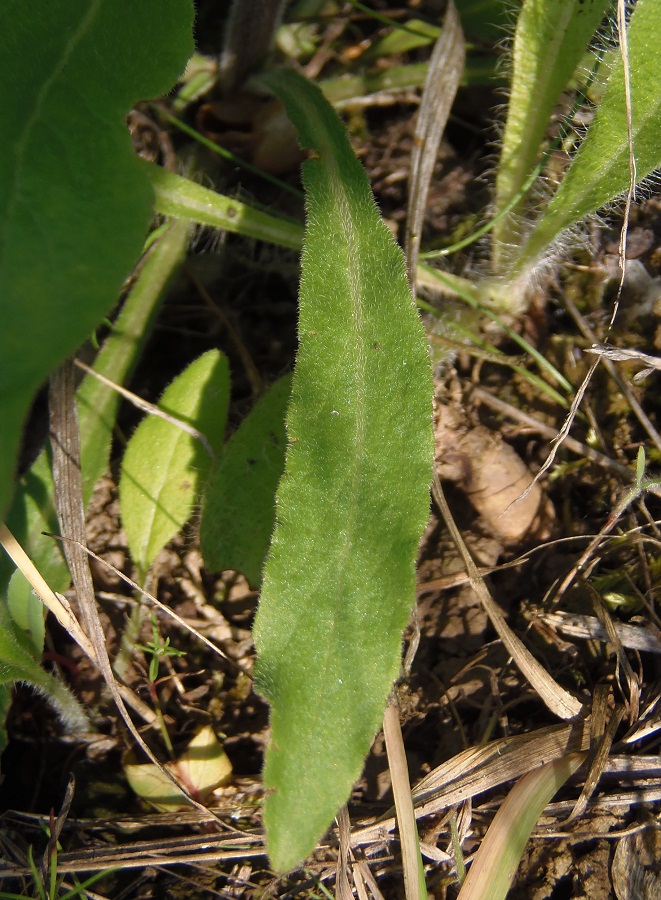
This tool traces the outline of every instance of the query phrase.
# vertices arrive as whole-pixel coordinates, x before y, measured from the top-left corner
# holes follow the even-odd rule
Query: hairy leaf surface
[[[152,246],[141,268],[140,273],[94,363],[95,371],[121,385],[128,380],[153,326],[159,308],[169,282],[184,256],[189,226],[173,222]],[[48,444],[29,469],[19,480],[7,518],[10,529],[53,590],[64,591],[71,578],[59,543],[41,532],[57,533],[59,529],[54,502],[54,489]],[[121,398],[116,389],[87,374],[77,392],[84,502],[88,503],[95,485],[108,466],[112,434]],[[28,589],[14,595],[10,605],[12,616],[19,625],[42,613],[42,604]],[[0,587],[4,590],[14,568],[11,560],[3,554],[0,558]],[[32,609],[21,609],[18,597],[23,597]]]
[[[431,409],[431,371],[424,333],[408,290],[403,257],[376,209],[365,174],[355,157],[339,119],[318,90],[293,72],[283,71],[269,77],[269,84],[283,101],[311,158],[302,166],[307,212],[300,293],[299,348],[287,421],[288,444],[285,473],[278,489],[276,526],[255,627],[259,688],[271,702],[272,737],[264,770],[269,855],[275,867],[284,871],[298,863],[310,852],[350,792],[381,719],[387,696],[400,664],[401,636],[414,600],[414,566],[420,535],[428,517],[432,454]]]
[[[538,160],[542,141],[553,111],[563,90],[583,56],[586,46],[599,24],[611,0],[525,0],[518,18],[513,51],[513,71],[506,123],[496,182],[496,210],[501,211],[516,197]],[[500,244],[516,240],[516,207],[494,226],[494,259],[497,266],[507,249]]]
[[[542,218],[523,249],[517,264],[517,273],[536,261],[563,230],[570,227],[625,192],[629,185],[629,151],[623,65],[621,60],[611,73],[603,99],[596,111],[592,125]],[[636,161],[637,179],[641,180],[661,164],[661,43],[657,37],[661,32],[661,4],[652,0],[638,0],[631,18],[628,33],[632,110],[633,148]]]

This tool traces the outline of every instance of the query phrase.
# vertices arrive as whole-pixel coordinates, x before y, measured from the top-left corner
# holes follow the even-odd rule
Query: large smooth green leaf
[[[154,415],[147,415],[131,437],[124,454],[119,488],[122,520],[131,554],[143,578],[159,551],[184,525],[191,515],[210,470],[212,459],[202,442],[176,424]],[[204,354],[188,366],[165,390],[159,403],[160,409],[202,433],[213,451],[218,453],[223,441],[229,398],[229,368],[227,359],[220,351],[212,350]]]
[[[629,185],[629,154],[623,68],[621,60],[611,73],[603,99],[595,113],[594,121],[552,200],[517,259],[515,275],[539,259],[561,232],[602,207],[626,191]],[[633,144],[638,181],[645,177],[661,164],[661,22],[661,4],[655,0],[638,0],[631,18],[628,33],[632,103]]]
[[[513,51],[513,69],[506,123],[496,181],[495,211],[502,211],[515,199],[538,160],[543,139],[554,108],[563,90],[583,56],[586,46],[599,24],[611,0],[525,0],[517,20]],[[520,203],[494,225],[494,262],[497,268],[507,254],[506,244],[516,240]]]
[[[265,818],[271,862],[280,871],[294,866],[307,855],[348,796],[379,725],[390,687],[399,669],[402,631],[414,601],[414,566],[420,535],[428,517],[432,456],[431,406],[432,380],[426,340],[407,286],[403,256],[376,210],[365,173],[355,157],[339,119],[317,89],[292,71],[279,71],[267,80],[283,102],[311,156],[302,166],[308,211],[300,292],[299,348],[287,421],[288,444],[285,472],[277,493],[277,525],[264,573],[262,597],[255,624],[255,642],[258,653],[257,685],[270,701],[272,736],[265,763]]]
[[[185,0],[68,0],[28,7],[20,0],[5,0],[1,14],[0,69],[3,87],[0,103],[0,257],[0,418],[4,427],[0,447],[0,514],[4,514],[10,498],[21,428],[32,397],[49,373],[83,341],[115,302],[122,283],[140,253],[152,212],[152,190],[131,148],[125,115],[135,101],[167,91],[184,67],[192,51],[192,4]]]
[[[291,390],[291,378],[287,376],[277,381],[257,403],[229,441],[211,475],[205,491],[200,530],[201,548],[207,569],[218,571],[233,569],[243,573],[252,587],[258,587],[275,523],[275,493],[284,469],[286,438],[284,421]]]
[[[149,336],[169,282],[184,257],[188,234],[188,225],[173,222],[161,235],[151,248],[141,267],[139,275],[94,363],[94,370],[120,385],[126,382],[134,369],[142,349]],[[58,533],[59,529],[54,503],[54,488],[50,465],[50,449],[46,447],[31,467],[19,480],[7,518],[7,525],[53,590],[62,592],[69,584],[70,576],[58,542],[43,535],[43,531]],[[95,484],[107,468],[114,425],[121,397],[113,388],[88,375],[84,379],[77,392],[84,502],[88,502]],[[11,561],[3,554],[0,560],[0,584],[4,589],[13,569]],[[40,608],[41,604],[34,596],[31,601]],[[15,603],[11,610],[19,614]]]

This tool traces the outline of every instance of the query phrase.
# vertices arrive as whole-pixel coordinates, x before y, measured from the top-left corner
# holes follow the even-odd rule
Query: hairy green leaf
[[[628,189],[629,181],[629,153],[623,67],[621,60],[611,73],[603,99],[595,112],[594,121],[555,194],[517,260],[515,275],[540,258],[560,233],[605,205]],[[641,180],[661,164],[661,43],[658,39],[661,29],[661,4],[652,0],[639,0],[635,7],[628,30],[632,110],[633,147],[636,161],[637,179]]]
[[[408,289],[402,255],[376,209],[364,171],[356,159],[340,121],[317,89],[293,72],[280,71],[267,80],[284,103],[311,158],[302,167],[308,214],[300,293],[299,348],[287,420],[288,444],[285,472],[277,493],[277,525],[264,573],[262,597],[255,625],[255,641],[258,652],[257,685],[271,703],[272,736],[263,773],[267,792],[265,815],[270,859],[277,869],[285,870],[300,862],[311,850],[349,794],[382,717],[387,695],[399,668],[402,632],[414,600],[414,565],[419,539],[428,515],[432,458],[431,373],[425,337]]]
[[[205,437],[208,447],[179,425],[155,415],[146,415],[129,441],[124,455],[119,488],[122,519],[132,557],[144,577],[159,551],[184,525],[192,513],[201,488],[209,473],[212,461],[209,451],[217,452],[222,445],[229,399],[229,366],[226,358],[220,351],[212,350],[204,354],[188,366],[165,390],[159,403],[161,410],[192,427]]]
[[[20,632],[13,622],[4,606],[0,603],[0,685],[10,685],[16,681],[28,683],[48,698],[68,727],[83,729],[87,727],[87,719],[81,707],[63,683],[45,671],[33,655],[34,651],[27,637]],[[0,692],[0,712],[7,712],[3,708],[3,701],[8,698],[4,692]],[[2,747],[4,716],[0,722],[0,747]]]
[[[561,93],[577,67],[589,41],[599,24],[611,0],[526,0],[518,17],[513,50],[513,71],[506,123],[496,181],[495,211],[501,211],[515,199],[538,160],[542,141],[553,111]],[[516,221],[521,208],[519,203],[494,226],[494,263],[497,269],[507,254],[506,244],[516,240],[517,234]]]
[[[284,421],[291,390],[291,378],[287,376],[276,382],[256,404],[227,444],[211,475],[205,492],[200,531],[201,547],[206,567],[215,571],[233,569],[243,573],[253,588],[260,585],[262,571],[275,523],[275,493],[284,468],[286,437]]]
[[[192,4],[187,0],[70,0],[66,3],[46,3],[29,12],[21,0],[8,0],[3,4],[0,66],[3,76],[0,185],[0,334],[0,418],[3,423],[3,439],[0,443],[0,512],[4,514],[10,498],[21,428],[33,395],[51,371],[79,345],[115,303],[122,283],[139,255],[152,212],[152,191],[132,150],[124,116],[136,100],[168,91],[192,52]]]

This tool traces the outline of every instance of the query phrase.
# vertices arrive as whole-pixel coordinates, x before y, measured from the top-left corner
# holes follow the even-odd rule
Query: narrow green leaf
[[[124,383],[132,374],[147,339],[151,333],[169,286],[185,258],[190,229],[189,223],[174,221],[149,250],[141,266],[138,277],[110,334],[106,340],[94,363],[94,370],[116,382]],[[90,375],[81,384],[76,396],[79,413],[84,500],[87,505],[98,480],[107,469],[113,432],[121,397],[113,388]]]
[[[361,59],[362,63],[370,63],[378,60],[382,57],[405,53],[414,49],[432,44],[437,40],[441,32],[441,28],[423,20],[413,18],[406,21],[405,25],[395,27],[381,39],[376,41],[362,54]]]
[[[291,378],[286,376],[275,383],[257,403],[227,444],[211,475],[205,492],[200,531],[201,548],[207,569],[218,571],[233,569],[244,574],[252,587],[258,587],[275,522],[275,493],[284,469],[286,440],[285,415],[291,391]]]
[[[593,123],[548,207],[522,251],[516,265],[514,275],[518,274],[541,257],[560,233],[602,207],[626,191],[629,185],[629,153],[624,86],[624,72],[621,59],[612,72],[602,101],[596,111]],[[661,4],[653,0],[639,0],[634,9],[628,33],[632,103],[633,144],[639,182],[661,164],[661,43],[658,38],[661,33]]]
[[[0,331],[0,419],[3,423],[3,439],[0,443],[0,513],[4,515],[10,498],[21,428],[33,395],[52,370],[80,344],[115,303],[122,283],[138,256],[152,215],[152,191],[132,151],[124,118],[136,100],[168,91],[192,52],[192,4],[187,0],[80,0],[40,4],[38,13],[28,14],[23,0],[8,0],[3,4],[0,63],[3,79],[0,140],[0,312],[3,327]]]
[[[506,123],[496,181],[496,211],[501,211],[514,199],[538,161],[541,143],[555,106],[563,89],[573,74],[583,55],[587,44],[601,20],[611,0],[525,0],[518,18],[513,49],[513,71]],[[494,226],[494,262],[497,268],[507,254],[505,245],[517,239],[516,221],[520,213],[520,204]]]
[[[129,441],[124,455],[119,488],[122,520],[131,554],[143,577],[160,550],[184,525],[192,513],[201,487],[208,475],[212,460],[202,442],[177,425],[155,415],[148,415],[142,421]],[[227,359],[220,351],[212,350],[204,354],[188,366],[163,393],[159,406],[163,411],[193,427],[204,435],[215,453],[222,446],[229,399],[229,369]]]
[[[310,852],[350,792],[381,719],[390,687],[399,669],[402,631],[414,601],[414,564],[420,535],[428,516],[432,455],[430,363],[424,333],[408,290],[402,254],[377,212],[364,171],[353,154],[341,123],[318,89],[291,71],[279,71],[268,78],[297,127],[301,144],[312,152],[302,171],[307,203],[307,222],[300,293],[299,348],[287,421],[288,443],[285,472],[277,493],[277,525],[265,570],[262,597],[255,625],[255,642],[258,652],[257,685],[271,703],[272,736],[264,771],[266,792],[265,817],[271,863],[281,871],[296,865]]]
[[[45,634],[45,609],[39,598],[35,595],[29,582],[20,569],[15,569],[8,586],[7,595],[7,607],[13,620],[28,640],[35,658],[39,659],[43,651]]]

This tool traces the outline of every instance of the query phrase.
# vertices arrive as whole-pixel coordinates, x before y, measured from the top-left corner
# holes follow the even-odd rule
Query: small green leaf
[[[192,513],[211,466],[211,457],[201,441],[180,427],[155,415],[148,415],[139,425],[128,444],[123,459],[119,490],[122,519],[132,557],[144,577],[149,567],[161,549],[184,525]],[[182,420],[203,434],[215,453],[222,446],[229,399],[229,369],[226,357],[219,351],[211,350],[189,365],[164,392],[158,407],[170,415]]]
[[[513,72],[506,123],[496,182],[496,211],[502,210],[515,198],[538,160],[540,149],[551,115],[560,95],[583,56],[586,46],[599,24],[611,0],[526,0],[518,17],[513,50]],[[498,267],[510,244],[516,237],[517,206],[494,226],[494,264]]]
[[[629,185],[629,155],[623,67],[621,60],[611,73],[603,99],[596,111],[593,123],[548,207],[523,249],[517,262],[514,274],[518,274],[541,257],[560,233],[599,209],[626,191]],[[658,38],[661,33],[661,4],[655,0],[639,0],[634,9],[628,29],[632,107],[633,144],[639,182],[661,164],[661,43]]]
[[[135,101],[169,90],[192,52],[192,4],[187,0],[71,0],[66,3],[40,3],[38,13],[28,14],[23,0],[8,0],[3,4],[0,66],[3,76],[0,185],[0,419],[3,423],[3,439],[0,443],[0,514],[4,515],[10,498],[21,428],[33,395],[54,368],[77,348],[115,303],[123,281],[139,255],[152,213],[152,191],[132,148],[124,117]]]
[[[283,101],[311,158],[302,167],[308,214],[300,293],[299,348],[287,420],[288,444],[285,472],[277,493],[277,525],[264,573],[263,590],[254,633],[258,654],[257,685],[271,703],[272,736],[265,763],[265,813],[270,861],[279,871],[294,867],[309,853],[351,791],[381,720],[388,693],[399,670],[402,632],[414,601],[414,565],[420,536],[428,516],[433,447],[431,424],[432,372],[424,332],[408,290],[403,257],[376,209],[366,176],[352,150],[340,121],[317,88],[289,70],[269,75],[268,83]]]
[[[256,404],[227,444],[220,459],[213,470],[205,493],[200,530],[201,548],[207,569],[218,571],[233,569],[245,575],[251,586],[258,587],[275,522],[275,493],[284,468],[286,442],[285,415],[291,391],[291,379],[288,375],[276,382]]]

